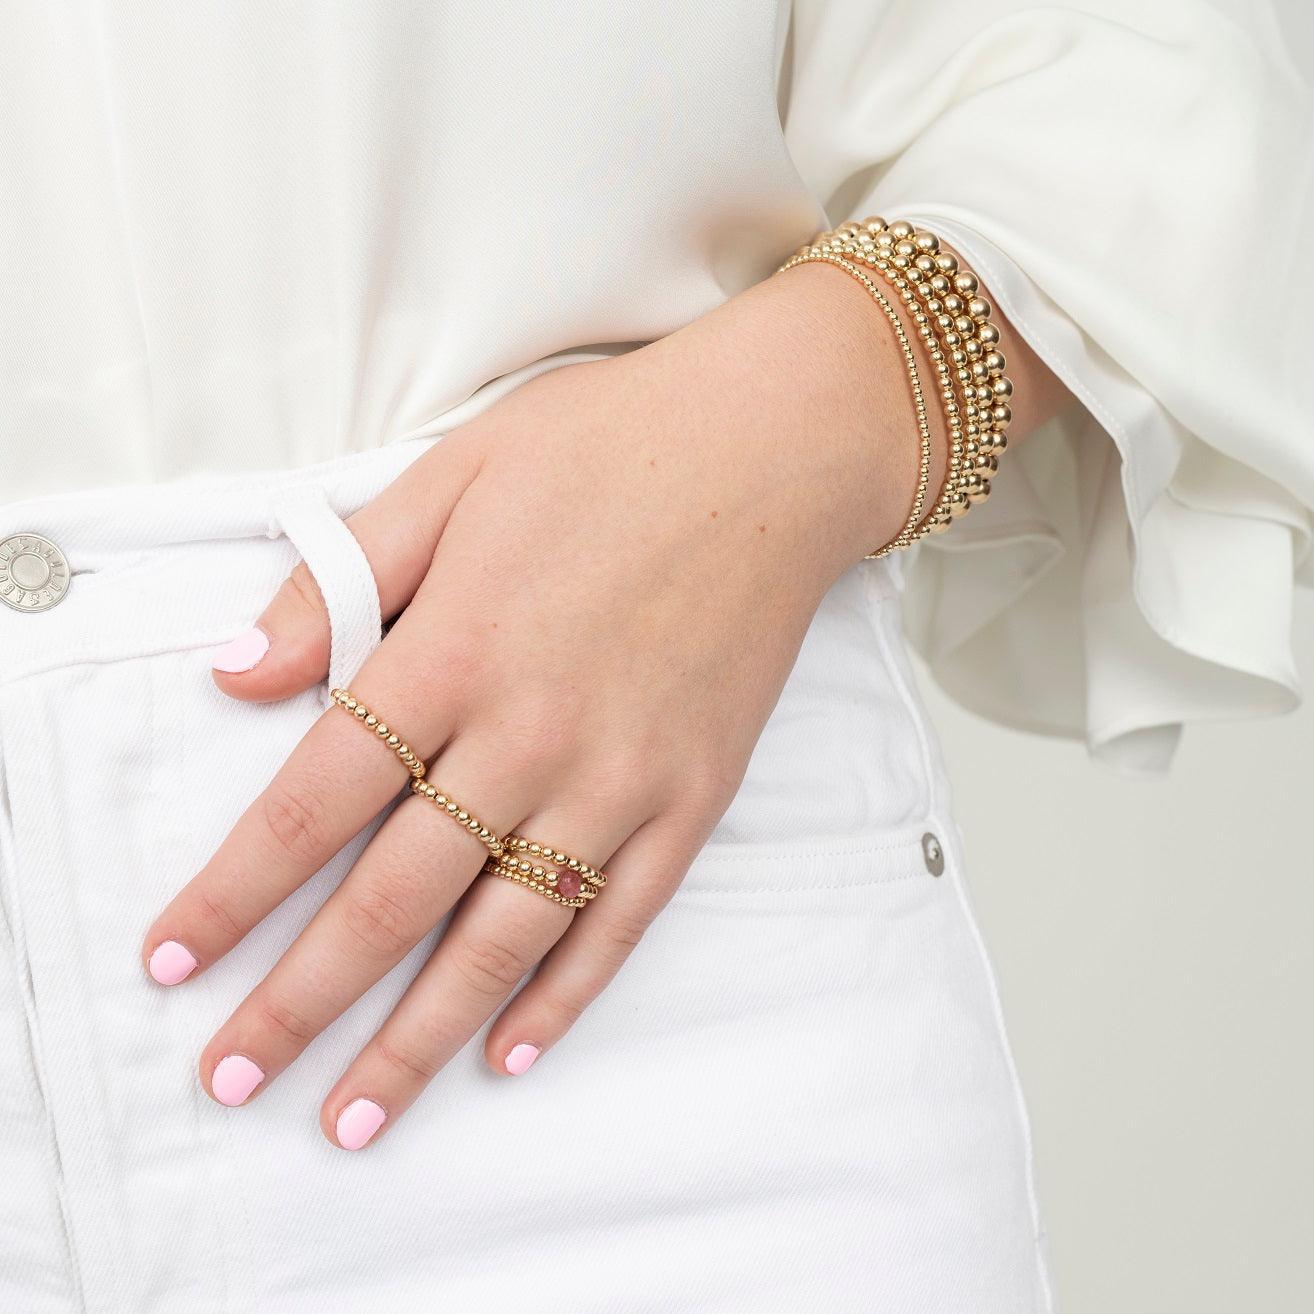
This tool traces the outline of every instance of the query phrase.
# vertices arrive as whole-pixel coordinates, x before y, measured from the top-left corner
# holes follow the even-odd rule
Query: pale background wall
[[[1161,782],[1129,781],[1091,763],[1079,746],[1016,734],[978,721],[938,694],[923,670],[921,682],[948,756],[978,912],[998,970],[1013,1043],[1031,1108],[1040,1187],[1063,1314],[1314,1314],[1314,699],[1291,717],[1251,724],[1198,727],[1186,735],[1171,777]],[[1314,3],[1280,0],[1298,64],[1314,72]],[[1314,595],[1298,598],[1296,649],[1307,691],[1314,687]]]
[[[998,970],[1013,1044],[1031,1107],[1040,1186],[1063,1314],[1310,1314],[1314,1309],[1314,955],[1314,702],[1290,717],[1245,725],[1200,727],[1187,735],[1169,779],[1131,782],[1089,762],[1080,746],[1022,735],[981,722],[939,695],[923,672],[922,684],[948,756],[977,909]],[[1302,598],[1297,647],[1307,684],[1314,678],[1314,597]]]

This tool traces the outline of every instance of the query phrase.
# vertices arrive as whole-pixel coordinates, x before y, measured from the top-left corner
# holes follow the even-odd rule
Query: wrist
[[[757,492],[776,516],[797,517],[798,546],[826,588],[844,570],[897,535],[909,515],[920,469],[921,442],[906,362],[890,321],[861,285],[839,268],[813,263],[767,279],[670,336],[622,359],[637,370],[650,370],[659,389],[677,389],[693,408],[682,422],[709,429],[709,440],[726,448],[724,477]],[[931,434],[927,507],[943,479],[947,456],[947,434],[932,391],[925,402]],[[930,373],[924,347],[904,320],[925,386]],[[788,482],[788,498],[764,484]]]

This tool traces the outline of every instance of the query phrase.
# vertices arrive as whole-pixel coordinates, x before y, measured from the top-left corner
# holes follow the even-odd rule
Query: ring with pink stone
[[[604,873],[582,860],[550,846],[514,834],[505,837],[503,843],[508,856],[522,855],[557,866],[578,875],[584,883],[600,888],[606,885],[607,877]]]
[[[607,880],[605,874],[583,861],[554,848],[519,836],[510,836],[503,839],[504,853],[487,861],[484,870],[488,873],[518,882],[555,901],[578,908],[597,896]]]

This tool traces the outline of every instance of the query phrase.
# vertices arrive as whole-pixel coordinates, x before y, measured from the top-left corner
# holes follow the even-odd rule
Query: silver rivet
[[[24,612],[44,611],[54,606],[67,595],[70,579],[69,564],[62,551],[49,539],[34,533],[13,534],[0,541],[0,602],[17,611]]]
[[[931,875],[938,877],[943,873],[945,864],[944,853],[938,838],[933,834],[928,832],[922,836],[922,849],[926,866]]]

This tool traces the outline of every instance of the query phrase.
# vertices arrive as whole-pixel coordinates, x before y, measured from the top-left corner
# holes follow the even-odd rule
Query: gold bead
[[[996,428],[1000,430],[1006,429],[1011,422],[1012,416],[1011,408],[1007,405],[1001,403],[993,408],[991,412],[991,417]]]
[[[939,240],[934,234],[926,231],[919,231],[914,239],[917,246],[920,250],[934,254],[939,248]]]
[[[980,325],[977,330],[977,336],[981,342],[992,345],[998,342],[1000,338],[1000,334],[998,329],[994,324],[986,322]]]
[[[991,388],[994,396],[1001,398],[1007,398],[1011,396],[1013,391],[1013,383],[1006,377],[998,377],[992,381]]]
[[[992,312],[991,303],[982,297],[973,297],[968,303],[967,312],[975,320],[982,321],[988,318]]]
[[[936,257],[936,266],[945,274],[953,274],[958,268],[958,262],[956,258],[953,254],[946,252],[941,252]]]
[[[975,276],[967,271],[961,271],[955,276],[954,283],[955,287],[960,293],[970,296],[978,290],[978,282]]]
[[[912,225],[906,221],[900,220],[889,226],[889,230],[895,239],[902,240],[911,237],[914,231]]]
[[[989,371],[993,374],[1000,374],[1006,367],[1006,359],[1003,353],[996,350],[990,352],[984,357],[984,361]]]

